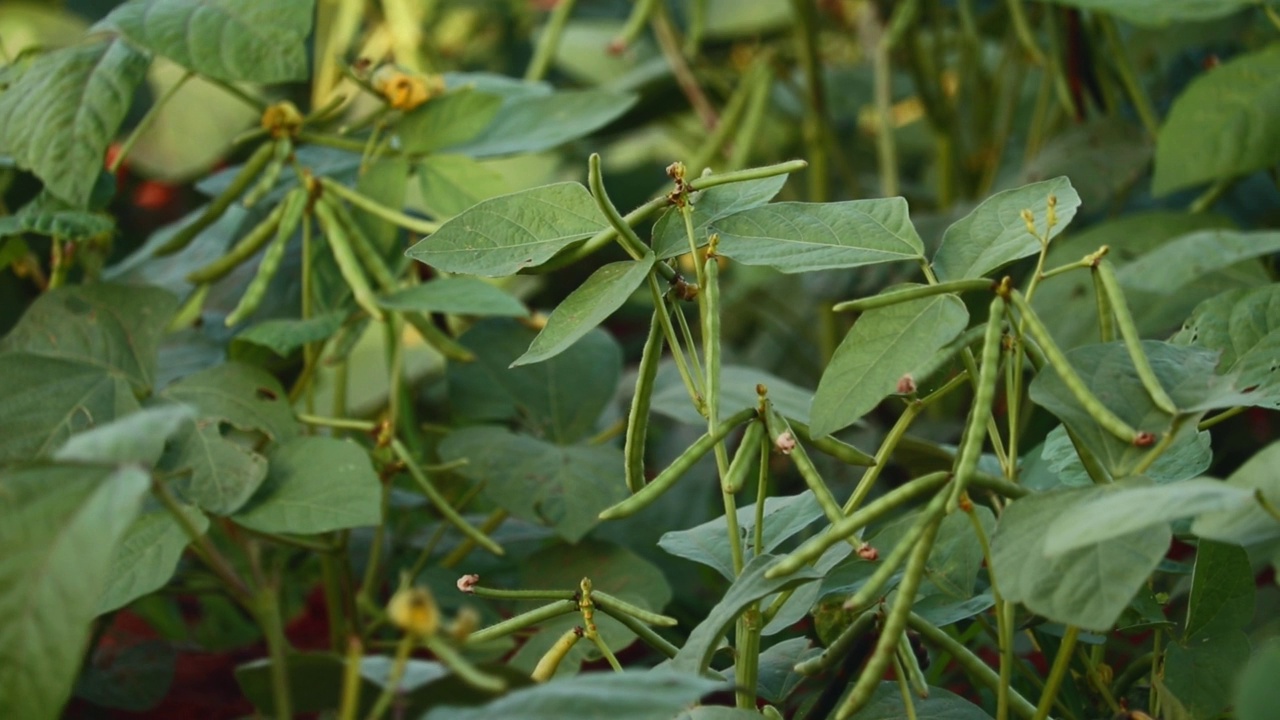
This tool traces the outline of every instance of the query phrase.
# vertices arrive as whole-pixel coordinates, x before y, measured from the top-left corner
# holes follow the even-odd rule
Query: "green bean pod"
[[[496,624],[477,631],[469,635],[466,640],[466,645],[477,645],[506,636],[517,631],[557,617],[561,615],[578,612],[579,608],[576,600],[559,600],[554,602],[517,615]]]
[[[908,684],[919,698],[926,699],[930,696],[929,688],[918,659],[905,632],[899,636],[897,651],[897,658],[899,667],[902,671]]]
[[[389,291],[396,287],[396,279],[384,259],[378,252],[372,242],[341,200],[327,193],[321,196],[321,202],[326,203],[345,231],[351,246],[363,266],[380,290]]]
[[[813,493],[829,522],[837,523],[845,518],[841,507],[816,469],[803,446],[795,437],[788,422],[769,402],[766,408],[765,419],[768,426],[770,436],[776,447],[789,456],[800,475]],[[787,441],[788,435],[792,440]]]
[[[872,606],[876,601],[896,572],[907,560],[919,539],[923,536],[929,524],[933,522],[944,508],[947,493],[939,493],[921,513],[919,517],[912,525],[885,559],[881,561],[875,571],[851,597],[844,604],[845,610],[861,610]]]
[[[846,464],[858,466],[872,466],[876,464],[875,457],[857,448],[831,436],[814,439],[808,425],[790,417],[788,421],[792,429],[798,431],[801,440],[806,441],[817,450]]]
[[[599,609],[628,628],[643,641],[669,658],[674,658],[680,649],[659,635],[647,625],[630,615],[616,611],[605,605],[600,605]],[[594,595],[599,591],[593,591]]]
[[[833,306],[832,310],[838,312],[863,312],[909,301],[937,295],[970,291],[994,290],[999,282],[983,278],[979,279],[966,279],[913,287],[881,293],[877,295],[839,303]]]
[[[796,673],[808,676],[818,675],[831,668],[843,658],[857,640],[872,630],[874,625],[877,613],[872,611],[867,611],[859,615],[817,656],[796,664],[793,669]]]
[[[264,143],[258,147],[246,162],[232,182],[224,191],[214,198],[197,219],[179,230],[163,245],[154,252],[155,256],[167,256],[183,250],[205,229],[212,225],[250,185],[266,166],[273,156],[273,143]]]
[[[167,328],[168,332],[176,332],[192,326],[201,316],[204,303],[210,288],[209,284],[199,284],[194,290],[189,297],[185,300],[171,320]]]
[[[660,307],[655,310],[639,363],[635,390],[629,412],[624,444],[625,478],[628,489],[634,494],[645,486],[644,461],[649,412],[658,366],[662,355],[665,341],[659,315],[664,310]]]
[[[628,615],[650,625],[665,627],[673,627],[678,624],[675,618],[646,610],[626,601],[594,588],[591,594],[594,603],[602,608],[608,608],[622,614]]]
[[[297,189],[290,192],[281,203],[286,207],[273,239],[262,256],[255,275],[246,288],[237,305],[225,319],[226,327],[234,326],[249,316],[258,308],[266,294],[271,281],[277,273],[284,257],[288,242],[300,223],[307,203],[307,193],[303,190]]]
[[[1121,440],[1133,444],[1138,444],[1139,433],[1105,406],[1088,388],[1083,379],[1079,376],[1026,300],[1016,289],[1009,292],[1009,299],[1023,321],[1026,330],[1039,348],[1045,362],[1056,370],[1064,385],[1093,419],[1105,430]]]
[[[415,461],[404,446],[399,440],[393,439],[391,443],[391,449],[400,460],[427,497],[436,507],[443,518],[457,529],[466,537],[495,555],[503,555],[504,551],[500,545],[482,531],[470,524],[435,486],[427,475]]]
[[[730,464],[725,476],[722,487],[725,492],[735,494],[741,490],[745,484],[750,470],[761,445],[765,440],[765,430],[762,422],[754,420],[749,423],[733,459]]]
[[[893,658],[900,637],[906,627],[909,615],[926,568],[926,564],[942,519],[938,517],[928,524],[924,534],[914,548],[892,607],[884,620],[876,646],[849,694],[836,712],[836,720],[846,720],[867,704]]]
[[[949,471],[937,471],[911,481],[887,493],[833,524],[823,533],[811,538],[793,552],[779,560],[766,572],[765,577],[771,579],[791,574],[820,557],[829,548],[900,507],[939,488],[951,477]]]
[[[952,512],[957,508],[961,497],[970,481],[980,459],[996,391],[1001,352],[1005,300],[998,296],[991,301],[976,390],[967,426],[954,466],[954,481],[947,504],[947,512]]]
[[[385,317],[380,307],[357,258],[350,244],[349,239],[330,207],[325,202],[317,202],[313,208],[324,230],[330,249],[341,274],[352,291],[356,303],[372,318],[377,321],[383,321]]]
[[[292,140],[288,136],[275,139],[272,144],[273,149],[272,156],[260,176],[258,181],[242,200],[243,207],[250,208],[267,196],[277,183],[286,164],[293,151]]]
[[[1091,266],[1091,273],[1095,294],[1095,302],[1098,314],[1100,342],[1107,343],[1114,341],[1116,332],[1112,305],[1111,300],[1103,283],[1097,268]]]
[[[704,393],[709,430],[718,427],[721,396],[721,348],[719,272],[719,264],[715,254],[716,240],[713,236],[703,267],[702,284],[698,300],[704,356]],[[721,478],[722,489],[728,487],[727,467],[719,465],[727,474]],[[718,459],[723,460],[724,448],[717,448]],[[689,216],[687,206],[684,211],[687,224]]]
[[[448,359],[463,362],[474,362],[475,354],[434,324],[425,314],[413,312],[403,312],[402,316],[419,334],[426,343]]]
[[[576,626],[565,631],[540,659],[529,677],[536,682],[547,682],[555,673],[563,659],[583,636],[583,629]]]
[[[630,516],[651,504],[680,478],[700,459],[739,425],[749,420],[757,414],[755,408],[747,408],[726,419],[714,433],[709,431],[697,440],[679,456],[651,482],[634,495],[602,511],[598,516],[602,521]]]
[[[999,674],[964,645],[953,638],[945,631],[933,625],[918,615],[910,613],[908,617],[908,625],[925,639],[949,654],[971,678],[994,693],[999,693],[1002,685]],[[1025,720],[1031,720],[1036,712],[1035,706],[1013,688],[1005,688],[1009,691],[1010,705],[1014,713]]]
[[[223,256],[188,275],[186,279],[194,284],[211,283],[221,279],[252,257],[273,238],[276,230],[284,214],[285,207],[283,202],[274,207],[268,215]]]
[[[634,259],[638,260],[644,257],[647,250],[646,246],[623,216],[619,212],[606,192],[603,182],[600,156],[594,152],[589,159],[589,169],[588,184],[598,208],[618,234],[616,239],[626,252]],[[674,279],[675,272],[664,263],[659,263],[654,266],[668,280]]]
[[[1097,263],[1094,269],[1096,276],[1105,289],[1115,315],[1116,323],[1133,362],[1138,376],[1156,406],[1165,413],[1176,416],[1178,412],[1176,405],[1161,385],[1141,345],[1141,338],[1110,263],[1104,259]]]

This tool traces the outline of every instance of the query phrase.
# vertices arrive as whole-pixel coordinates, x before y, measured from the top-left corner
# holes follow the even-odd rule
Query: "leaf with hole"
[[[1280,410],[1280,286],[1268,285],[1256,288],[1243,288],[1225,292],[1199,304],[1181,330],[1171,338],[1170,342],[1220,351],[1221,355],[1217,369],[1217,373],[1238,375],[1237,386],[1246,389],[1254,404]]]

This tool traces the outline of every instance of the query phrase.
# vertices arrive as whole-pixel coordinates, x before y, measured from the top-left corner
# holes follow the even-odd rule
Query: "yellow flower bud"
[[[288,101],[282,101],[267,107],[261,118],[261,125],[273,138],[291,137],[295,136],[302,125],[303,117],[301,113],[295,105]]]
[[[440,612],[430,592],[426,588],[410,587],[403,587],[393,595],[387,607],[388,617],[394,624],[409,634],[420,637],[433,636],[440,625]]]

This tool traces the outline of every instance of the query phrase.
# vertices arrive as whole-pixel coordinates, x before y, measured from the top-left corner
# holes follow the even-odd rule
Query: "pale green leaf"
[[[1152,192],[1158,196],[1186,187],[1218,179],[1224,179],[1266,168],[1280,161],[1280,136],[1270,131],[1272,118],[1280,111],[1280,46],[1270,45],[1261,50],[1236,57],[1207,72],[1197,75],[1175,100],[1158,134]],[[1230,0],[1217,5],[1227,7],[1239,4],[1240,0]]]
[[[471,479],[484,482],[484,494],[493,502],[520,518],[552,527],[560,535],[571,542],[581,539],[598,521],[599,512],[628,496],[622,477],[623,459],[619,450],[609,446],[576,445],[560,446],[531,436],[514,434],[504,428],[482,426],[463,429],[450,434],[440,445],[439,452],[444,461],[468,460],[457,472]]]
[[[599,89],[551,92],[532,92],[508,95],[493,120],[476,136],[465,142],[448,147],[448,151],[479,157],[536,152],[553,148],[571,140],[583,137],[615,120],[627,111],[638,99],[636,95]],[[489,90],[484,87],[477,87],[484,92]]]
[[[692,195],[694,236],[699,248],[708,242],[709,226],[714,222],[739,212],[765,204],[775,196],[786,182],[786,175],[716,186]],[[682,215],[678,208],[673,207],[666,210],[655,223],[652,232],[652,246],[659,259],[665,259],[689,252],[690,247]]]
[[[1277,707],[1280,707],[1280,684],[1275,683],[1275,678],[1280,677],[1280,639],[1273,637],[1254,653],[1236,679],[1234,701],[1235,717],[1239,720],[1269,720]]]
[[[485,200],[445,223],[438,231],[410,248],[408,256],[444,271],[494,277],[511,275],[523,268],[540,265],[567,246],[604,230],[608,225],[585,187],[577,183],[558,183]]]
[[[0,624],[0,703],[8,715],[26,720],[52,720],[60,716],[81,666],[100,595],[106,584],[115,548],[137,513],[150,482],[148,475],[139,469],[115,469],[92,466],[51,465],[0,475],[0,570],[0,613],[6,620]]]
[[[254,530],[275,533],[313,534],[356,527],[374,526],[382,522],[381,503],[382,485],[372,466],[368,453],[356,443],[324,437],[301,436],[287,442],[271,453],[268,476],[251,500],[233,516],[234,522]]]
[[[305,320],[297,319],[278,319],[259,322],[238,333],[232,341],[236,343],[247,343],[267,348],[282,357],[286,357],[295,350],[309,343],[324,341],[333,336],[343,325],[347,313],[339,312],[331,312],[318,315]]]
[[[943,281],[986,276],[1016,260],[1038,253],[1041,249],[1041,241],[1031,234],[1021,213],[1025,210],[1031,211],[1037,234],[1051,241],[1070,223],[1080,205],[1080,199],[1067,177],[1053,179],[997,193],[981,203],[971,212],[946,230],[941,244],[932,261],[933,268],[939,279]],[[1048,198],[1056,197],[1056,223],[1051,227],[1047,226]]]
[[[166,441],[177,432],[184,421],[193,418],[193,409],[182,405],[169,405],[141,410],[73,436],[53,454],[54,459],[69,462],[82,462],[110,464],[139,463],[148,466],[154,465],[163,452]]]
[[[141,515],[133,521],[115,550],[107,582],[97,605],[97,615],[124,607],[131,602],[164,586],[173,575],[184,550],[190,541],[184,529],[168,510],[160,508]],[[182,511],[188,521],[202,534],[208,529],[209,519],[195,507],[183,506]]]
[[[1228,543],[1250,545],[1280,537],[1280,523],[1256,502],[1252,505],[1232,511],[1211,512],[1198,516],[1192,525],[1191,531],[1201,537]],[[1227,478],[1227,485],[1252,492],[1260,492],[1273,507],[1280,506],[1280,474],[1275,471],[1280,465],[1280,442],[1273,442],[1255,454]]]
[[[567,296],[548,317],[545,325],[524,354],[512,363],[512,367],[542,362],[562,352],[606,319],[623,304],[647,277],[655,262],[653,254],[647,254],[643,259],[606,264],[595,271],[586,281]]]
[[[1168,292],[1169,288],[1181,287],[1194,281],[1202,275],[1223,269],[1239,262],[1280,252],[1280,231],[1241,232],[1218,230],[1190,233],[1163,245],[1158,252],[1148,253],[1119,269],[1116,274],[1123,287],[1149,292]]]
[[[261,431],[270,439],[279,443],[297,435],[297,423],[288,402],[287,395],[277,379],[260,368],[240,363],[224,363],[183,378],[165,388],[161,395],[165,398],[193,406],[201,417],[220,419],[239,429]]]
[[[728,580],[732,580],[734,575],[725,519],[724,515],[689,529],[666,532],[657,545],[670,554],[712,567]],[[766,498],[763,513],[766,520],[763,530],[762,552],[771,552],[783,542],[803,530],[822,516],[822,510],[812,492],[807,491],[798,495]],[[744,535],[751,536],[755,528],[756,508],[754,503],[738,509],[736,514],[739,528]]]
[[[1049,0],[1040,0],[1090,11],[1100,11],[1112,14],[1128,22],[1145,27],[1161,27],[1178,22],[1201,22],[1218,18],[1240,11],[1245,8],[1259,4],[1257,0]]]
[[[174,482],[179,494],[203,510],[219,515],[229,515],[242,507],[267,478],[267,459],[242,442],[223,436],[220,419],[212,418],[201,418],[194,421],[185,423],[183,429],[169,446],[159,466],[163,471],[183,473]]]
[[[434,151],[463,143],[477,136],[495,117],[503,101],[502,97],[463,87],[433,99],[404,115],[395,128],[402,139],[403,151],[410,153],[421,153]]]
[[[1207,431],[1201,431],[1191,435],[1184,435],[1175,440],[1143,474],[1158,484],[1172,483],[1190,479],[1198,476],[1208,469],[1212,461],[1211,434]],[[1063,425],[1058,425],[1047,435],[1040,455],[1047,463],[1047,469],[1056,476],[1060,484],[1069,487],[1086,487],[1094,484],[1084,467]]]
[[[119,38],[103,38],[96,41],[53,51],[38,57],[21,77],[0,95],[0,153],[11,154],[19,167],[29,169],[45,183],[46,189],[75,208],[87,208],[102,169],[104,154],[128,111],[135,90],[143,78],[150,58]]]
[[[863,313],[837,349],[823,374],[814,397],[810,425],[813,436],[822,437],[852,424],[897,390],[899,380],[925,363],[940,349],[962,332],[968,323],[968,312],[959,298],[953,295],[941,295],[888,306]]]
[[[902,197],[828,203],[776,203],[752,208],[717,220],[710,224],[708,232],[720,235],[719,252],[729,258],[750,265],[765,265],[787,273],[847,268],[880,263],[924,258],[923,245],[908,217],[907,203]]]
[[[461,314],[461,315],[522,317],[528,314],[526,308],[514,297],[493,284],[476,278],[460,277],[449,277],[436,279],[408,288],[394,292],[379,299],[379,305],[386,309],[408,312]]]
[[[434,153],[420,160],[415,166],[418,182],[418,191],[422,207],[434,217],[446,220],[462,213],[482,201],[512,192],[512,184],[506,175],[490,163],[484,163],[464,155]]]
[[[1280,337],[1280,285],[1269,285],[1257,288],[1243,288],[1223,293],[1198,305],[1179,333],[1171,338],[1170,342],[1218,350],[1221,354],[1217,370],[1221,374],[1231,373],[1238,376],[1236,386],[1248,389],[1254,404],[1275,408],[1280,407]]]
[[[112,11],[97,27],[116,29],[138,45],[203,75],[228,82],[278,83],[305,79],[309,73],[306,40],[310,34],[314,7],[314,0],[294,0],[284,3],[264,3],[257,0],[133,0]]]
[[[0,237],[30,233],[59,238],[65,240],[79,240],[99,236],[107,236],[114,232],[116,226],[113,218],[108,214],[77,209],[46,191],[42,192],[11,215],[0,218]],[[11,261],[0,262],[0,266],[8,266]]]

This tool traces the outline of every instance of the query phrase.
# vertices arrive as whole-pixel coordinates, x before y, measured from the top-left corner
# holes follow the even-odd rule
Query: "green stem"
[[[987,279],[964,279],[914,287],[903,290],[893,291],[855,300],[838,303],[831,308],[837,312],[862,312],[922,298],[943,294],[985,290],[992,291],[998,286],[997,282]]]
[[[292,720],[293,716],[286,654],[287,644],[282,625],[277,592],[271,585],[264,585],[255,598],[255,615],[263,631],[270,659],[273,704],[276,716],[283,720]]]
[[[634,617],[616,610],[604,605],[598,605],[601,611],[623,624],[640,638],[644,642],[670,658],[674,658],[680,649],[663,638],[645,624]]]
[[[362,194],[326,177],[320,177],[319,180],[326,190],[335,194],[369,213],[412,232],[424,234],[431,234],[437,231],[440,227],[439,223],[416,218],[386,206]]]
[[[1115,64],[1115,68],[1123,86],[1131,101],[1145,129],[1150,137],[1154,138],[1158,135],[1159,125],[1149,99],[1138,81],[1127,52],[1125,45],[1119,37],[1114,21],[1104,13],[1096,17],[1097,22],[1101,25],[1106,42],[1110,45],[1110,56]]]
[[[371,433],[377,429],[377,423],[370,421],[351,418],[337,418],[320,416],[304,413],[300,413],[296,416],[298,421],[308,425]]]
[[[803,134],[809,160],[813,163],[813,172],[810,178],[808,199],[812,202],[825,202],[829,196],[827,154],[823,144],[823,127],[826,121],[826,99],[818,47],[818,33],[815,3],[810,0],[790,0],[795,21],[795,41],[805,79],[805,97],[807,109],[804,117]]]
[[[560,0],[555,6],[539,38],[534,55],[526,69],[524,80],[532,82],[541,80],[546,74],[554,58],[561,41],[562,35],[577,0]]]
[[[891,56],[888,35],[881,36],[874,52],[873,66],[874,80],[874,96],[878,119],[877,128],[877,157],[881,183],[881,196],[886,197],[899,196],[898,161],[894,134],[895,130],[892,110],[891,65]]]
[[[927,641],[950,654],[971,678],[994,692],[998,692],[1001,685],[1001,679],[995,671],[964,645],[954,639],[943,630],[935,626],[915,613],[908,615],[908,626],[917,632]],[[1036,707],[1014,689],[1008,688],[1011,710],[1017,715],[1025,720],[1030,720],[1036,713]]]
[[[478,645],[505,636],[522,629],[552,619],[561,615],[578,612],[579,606],[577,600],[560,600],[536,609],[522,613],[506,620],[475,632],[468,636],[466,640],[466,645]]]
[[[191,543],[192,549],[221,582],[225,589],[235,601],[247,609],[253,610],[254,606],[252,590],[237,574],[225,557],[221,554],[206,534],[202,533],[182,510],[180,505],[166,484],[157,478],[152,480],[152,492],[180,526]]]
[[[1043,66],[1046,62],[1044,54],[1036,43],[1022,7],[1022,0],[1006,0],[1010,20],[1020,44],[1034,65]]]
[[[1068,625],[1063,637],[1038,705],[1033,720],[1046,720],[1069,667],[1079,630],[1076,626]]]
[[[412,457],[406,447],[397,439],[392,439],[391,446],[393,451],[409,471],[411,476],[445,519],[468,538],[495,555],[504,555],[502,547],[482,532],[468,523],[439,491]]]
[[[400,683],[409,659],[410,654],[414,646],[414,638],[411,634],[405,633],[397,644],[395,657],[389,673],[387,681],[369,713],[366,717],[369,720],[378,720],[386,713],[399,690]]]
[[[521,600],[574,600],[577,596],[577,592],[573,590],[509,590],[472,585],[464,592],[483,598]]]
[[[654,5],[651,25],[660,50],[670,67],[679,87],[706,128],[714,128],[718,122],[715,110],[707,98],[697,79],[682,53],[675,30],[667,15],[665,3],[655,3],[651,0],[638,0],[638,2],[649,2]]]
[[[154,102],[143,117],[135,126],[119,149],[108,168],[108,172],[112,174],[116,173],[141,136],[156,121],[160,111],[196,73],[188,70],[175,82]]]

